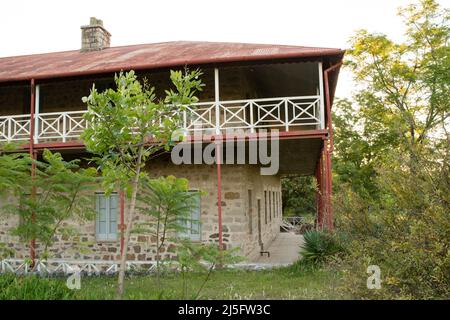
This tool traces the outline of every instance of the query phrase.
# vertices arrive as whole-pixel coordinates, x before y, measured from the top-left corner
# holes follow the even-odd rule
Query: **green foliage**
[[[305,233],[304,236],[304,242],[301,247],[302,247],[301,255],[303,260],[315,264],[319,264],[324,262],[328,259],[340,253],[344,250],[336,234],[320,231],[311,230]]]
[[[285,267],[269,270],[252,271],[244,270],[221,269],[212,271],[210,278],[205,284],[198,299],[242,300],[283,299],[332,299],[353,298],[350,296],[343,296],[337,289],[340,283],[341,276],[340,272],[326,269],[296,272],[289,270],[290,268]],[[161,293],[155,283],[155,277],[151,275],[126,278],[127,291],[124,299],[172,299],[179,300],[183,295],[183,289],[180,285],[183,281],[181,273],[166,273],[161,280],[165,292]],[[95,277],[83,278],[81,289],[76,291],[76,299],[95,299],[102,300],[114,298],[114,278],[101,276],[103,277]],[[189,272],[188,297],[194,297],[205,280],[205,273]]]
[[[10,228],[11,234],[18,236],[22,242],[27,243],[33,239],[43,244],[41,258],[47,258],[47,249],[53,242],[56,234],[63,235],[72,234],[76,231],[65,226],[64,222],[71,219],[79,219],[80,221],[91,220],[95,217],[92,195],[90,191],[94,188],[97,181],[95,168],[84,169],[79,167],[79,160],[65,161],[59,153],[52,153],[48,150],[43,150],[43,161],[35,161],[24,155],[12,155],[6,154],[0,156],[0,169],[3,175],[3,181],[7,183],[9,194],[15,196],[15,200],[4,204],[0,209],[1,213],[6,216],[17,216],[20,223]],[[36,165],[35,177],[30,177],[32,161]]]
[[[237,248],[230,250],[219,250],[218,246],[214,244],[204,244],[194,243],[188,240],[182,240],[180,244],[177,248],[177,260],[182,276],[182,299],[198,299],[205,285],[208,281],[213,271],[217,265],[223,265],[235,263],[241,261],[242,257],[236,255]],[[197,290],[189,296],[188,287],[188,279],[191,275],[192,272],[197,273],[204,274],[206,273],[205,277]]]
[[[178,267],[182,274],[182,299],[190,298],[197,299],[215,267],[219,263],[230,263],[239,259],[233,255],[233,251],[219,251],[216,245],[209,245],[193,243],[187,239],[179,239],[176,233],[186,231],[180,222],[182,219],[189,220],[190,214],[197,206],[196,200],[199,193],[190,191],[187,180],[170,176],[154,179],[142,178],[138,198],[139,205],[136,210],[144,215],[152,217],[151,221],[139,224],[136,232],[156,235],[157,282],[160,292],[160,298],[172,295],[162,287],[160,265],[161,256],[160,255],[161,249],[169,239],[174,246],[177,254]],[[204,281],[195,291],[189,294],[188,285],[189,273],[205,274]]]
[[[173,235],[184,230],[180,222],[181,219],[189,219],[190,214],[197,206],[196,199],[200,192],[194,192],[189,190],[188,180],[183,178],[177,178],[173,176],[168,176],[155,179],[145,178],[142,179],[138,197],[138,204],[137,211],[143,215],[147,215],[153,218],[150,222],[140,223],[138,228],[136,228],[135,232],[145,233],[157,236],[161,241],[161,246],[166,239],[167,233]]]
[[[288,177],[290,176],[282,178],[282,190],[283,216],[294,216],[315,215],[315,199],[316,183],[314,178],[309,176],[302,177],[304,176]]]
[[[390,165],[378,168],[380,177],[376,182],[382,194],[381,201],[370,201],[363,199],[348,188],[346,193],[342,192],[336,199],[336,207],[337,228],[349,235],[348,250],[349,254],[343,265],[349,276],[347,290],[364,297],[413,298],[442,298],[450,296],[448,275],[450,270],[450,254],[449,250],[450,228],[449,201],[448,192],[450,184],[448,159],[445,164],[433,158],[437,155],[435,153],[418,156],[419,168],[413,176],[403,166],[405,156],[392,156]],[[365,268],[371,264],[379,265],[382,273],[382,291],[372,291],[365,289]]]
[[[137,211],[143,215],[147,215],[151,217],[151,221],[140,223],[134,232],[153,235],[156,239],[156,256],[157,268],[156,270],[158,281],[161,273],[161,267],[160,263],[161,259],[161,251],[169,238],[173,243],[177,243],[177,233],[186,230],[182,227],[181,220],[190,220],[190,214],[197,206],[196,198],[200,192],[190,192],[189,187],[188,180],[177,178],[173,176],[168,176],[155,179],[150,179],[145,177],[141,180],[141,184],[138,196],[138,203]],[[160,280],[157,285],[161,285]]]
[[[196,91],[202,89],[202,84],[198,77],[202,75],[200,71],[185,72],[171,71],[170,77],[177,90],[166,90],[167,95],[164,100],[156,101],[155,89],[148,84],[145,79],[141,84],[134,71],[115,75],[116,90],[111,88],[99,93],[94,85],[89,96],[82,98],[89,108],[84,118],[89,122],[89,126],[81,136],[88,150],[95,155],[94,159],[98,164],[104,178],[104,188],[110,191],[119,185],[130,193],[131,189],[130,182],[137,173],[137,167],[142,167],[150,156],[162,149],[169,149],[172,132],[177,129],[180,119],[180,111],[187,105],[197,102],[198,100],[194,95]]]
[[[166,90],[166,96],[164,100],[156,101],[155,91],[144,78],[143,83],[139,82],[134,71],[119,74],[115,76],[116,89],[108,89],[99,93],[94,86],[91,91],[89,96],[82,99],[87,104],[88,110],[84,117],[89,124],[88,128],[83,132],[82,137],[88,150],[96,156],[92,159],[96,161],[102,174],[105,189],[109,192],[116,188],[123,189],[130,200],[126,214],[126,228],[124,234],[124,248],[121,259],[118,281],[118,289],[117,298],[122,298],[124,290],[124,281],[129,238],[134,226],[134,217],[140,180],[146,177],[147,173],[143,169],[148,159],[157,152],[170,149],[172,133],[177,129],[180,121],[181,111],[187,106],[198,101],[194,94],[203,87],[199,77],[202,73],[198,70],[190,72],[186,69],[185,72],[171,71],[170,78],[176,90]]]
[[[17,276],[13,274],[8,273],[0,275],[0,300],[54,300],[73,299],[76,293],[72,290],[68,289],[64,282],[56,279],[40,278],[36,276]]]
[[[2,260],[6,258],[12,257],[14,254],[15,250],[9,247],[8,244],[4,243],[0,243],[0,260]]]
[[[392,142],[393,140],[388,133],[383,134],[378,130],[375,135],[371,130],[366,129],[365,124],[370,120],[366,120],[363,115],[359,114],[355,108],[349,100],[337,100],[334,106],[333,120],[334,126],[334,139],[335,151],[333,157],[334,184],[338,187],[344,184],[350,186],[354,191],[363,196],[377,197],[378,190],[374,182],[376,174],[374,166],[379,162],[379,160],[388,149],[393,147]]]
[[[359,111],[366,121],[365,128],[376,135],[388,135],[391,139],[385,143],[402,144],[412,153],[416,148],[435,134],[437,126],[444,123],[448,116],[448,101],[450,101],[449,79],[450,69],[450,50],[448,46],[449,34],[449,17],[448,10],[440,9],[435,0],[421,0],[419,5],[411,5],[400,10],[400,14],[404,19],[406,26],[406,41],[402,43],[395,43],[382,34],[372,34],[365,30],[360,31],[351,39],[351,48],[348,52],[348,59],[347,64],[352,70],[362,89],[358,91],[355,97],[361,108]]]
[[[201,91],[204,85],[200,79],[201,74],[203,73],[198,70],[190,72],[186,69],[184,73],[180,71],[176,71],[170,70],[170,78],[172,82],[176,89],[176,91],[170,89],[165,91],[166,95],[164,102],[169,104],[178,108],[182,106],[186,106],[190,104],[198,102],[198,99],[195,95],[196,91]]]
[[[14,196],[23,193],[26,189],[30,178],[32,161],[29,154],[21,153],[7,153],[4,151],[12,151],[14,150],[5,149],[3,145],[0,151],[0,197]]]
[[[347,254],[339,264],[336,260],[336,268],[343,271],[345,278],[344,289],[353,295],[365,298],[419,298],[432,299],[449,297],[449,285],[448,276],[450,268],[449,250],[450,228],[448,191],[450,184],[449,173],[448,114],[450,61],[448,42],[449,36],[448,9],[441,9],[434,0],[422,0],[419,4],[407,6],[399,11],[406,25],[405,43],[395,43],[385,35],[359,31],[352,40],[347,64],[352,70],[359,85],[355,95],[355,105],[346,100],[338,102],[335,115],[336,133],[336,155],[334,162],[336,178],[334,204],[337,229],[346,235]],[[366,270],[369,265],[377,265],[381,268],[382,290],[369,290],[366,286],[367,275]]]

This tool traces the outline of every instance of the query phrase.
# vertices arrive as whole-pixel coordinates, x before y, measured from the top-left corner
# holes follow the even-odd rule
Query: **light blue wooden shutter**
[[[96,238],[99,240],[106,240],[107,238],[107,210],[106,199],[104,195],[105,194],[97,194],[96,197],[96,209],[97,213],[96,230]]]
[[[116,240],[117,238],[117,215],[118,209],[117,211],[118,205],[118,195],[116,194],[111,194],[109,197],[109,221],[107,237],[108,240]]]
[[[98,193],[96,196],[96,209],[97,213],[96,230],[96,236],[97,240],[117,240],[117,216],[118,198],[117,194],[111,194],[110,196],[106,196],[103,194]]]
[[[195,206],[191,211],[189,216],[185,219],[180,219],[179,223],[184,229],[178,233],[178,236],[182,238],[187,238],[193,241],[201,241],[201,233],[200,214],[201,210],[200,209],[201,199],[199,193],[196,193]],[[189,191],[192,192],[198,192],[196,191]]]
[[[196,241],[200,241],[201,237],[200,218],[200,211],[201,213],[200,206],[200,194],[196,193],[196,203],[195,208],[192,209],[191,214],[191,221],[190,226],[191,224],[190,236],[191,240]]]

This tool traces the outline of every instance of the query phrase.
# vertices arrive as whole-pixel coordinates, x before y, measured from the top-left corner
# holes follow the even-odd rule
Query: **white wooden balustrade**
[[[287,97],[209,102],[201,102],[186,107],[182,110],[180,127],[190,133],[201,131],[207,134],[223,133],[227,130],[240,129],[255,133],[260,129],[268,129],[275,128],[283,131],[302,130],[298,127],[306,126],[318,129],[323,128],[323,110],[320,95],[309,96]],[[62,112],[40,113],[35,117],[34,143],[51,142],[66,142],[70,140],[77,140],[86,127],[87,123],[83,116],[86,111],[67,111]],[[0,142],[27,141],[30,137],[30,115],[0,116]]]
[[[19,141],[28,140],[30,137],[30,115],[16,115],[12,116],[0,116],[0,141]]]
[[[69,275],[76,272],[80,272],[86,275],[113,274],[117,273],[120,265],[120,261],[102,260],[83,260],[61,259],[42,260],[36,259],[34,266],[31,266],[29,261],[22,259],[5,259],[0,261],[0,275],[6,273],[13,273],[19,275],[30,275],[34,274],[47,275]],[[283,266],[288,266],[290,263],[254,263],[242,262],[240,263],[225,265],[224,268],[234,269],[257,270],[270,269]],[[156,261],[127,261],[126,263],[128,272],[137,272],[152,273],[156,271]],[[179,264],[175,261],[162,261],[161,264],[165,266],[166,270],[179,271]],[[202,264],[207,267],[211,267],[210,263],[204,262]]]
[[[75,111],[71,112],[59,112],[39,114],[35,125],[38,127],[37,138],[38,141],[47,140],[54,140],[56,139],[65,142],[69,139],[78,138],[86,127],[86,121],[83,117],[86,111]]]

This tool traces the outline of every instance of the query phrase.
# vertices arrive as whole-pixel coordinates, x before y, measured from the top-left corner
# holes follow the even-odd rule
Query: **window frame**
[[[177,233],[177,237],[187,239],[191,240],[189,241],[200,242],[202,239],[201,216],[201,197],[200,190],[195,189],[191,189],[187,192],[193,193],[197,193],[198,199],[198,206],[199,207],[195,208],[196,212],[197,217],[198,215],[197,226],[197,233],[192,233],[193,228],[192,227],[192,222],[195,221],[192,217],[192,213],[194,212],[194,208],[191,212],[190,217],[190,219],[183,219],[181,220],[186,220],[186,222],[191,224],[191,229],[187,228],[187,224],[185,229],[184,231],[180,231]]]
[[[267,190],[264,190],[264,217],[265,225],[267,225],[268,221],[268,215],[267,217],[268,211],[268,203]]]
[[[248,189],[247,198],[248,196],[248,224],[249,234],[252,235],[253,233],[253,193],[252,189]]]
[[[95,195],[96,208],[95,231],[95,237],[97,241],[108,242],[114,242],[118,240],[118,223],[117,214],[120,209],[119,202],[119,196],[117,192],[112,192],[110,195],[106,196],[105,192],[96,192]],[[106,216],[105,218],[106,230],[105,234],[100,232],[100,200],[102,196],[105,198],[105,202],[106,206],[105,208]],[[113,221],[111,218],[111,199],[112,195],[116,197],[115,220]],[[111,223],[115,222],[116,227],[115,232],[111,232]]]

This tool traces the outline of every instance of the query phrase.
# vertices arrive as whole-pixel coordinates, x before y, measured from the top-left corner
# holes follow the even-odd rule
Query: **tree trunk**
[[[132,182],[132,194],[128,212],[123,248],[121,257],[119,273],[118,279],[118,283],[116,299],[120,301],[123,297],[124,289],[124,281],[126,269],[126,262],[128,249],[128,245],[132,227],[135,210],[138,189],[140,170],[141,172],[142,152],[143,146],[139,146],[138,157],[136,165],[136,172]]]
[[[157,282],[159,290],[161,290],[160,275],[160,269],[159,271],[160,265],[159,266],[160,260],[159,253],[160,247],[159,249],[160,231],[160,214],[158,211],[158,218],[157,227],[156,238],[157,236],[156,243],[156,268]]]

